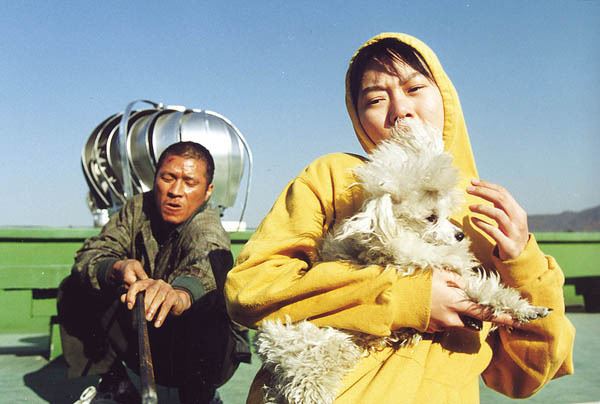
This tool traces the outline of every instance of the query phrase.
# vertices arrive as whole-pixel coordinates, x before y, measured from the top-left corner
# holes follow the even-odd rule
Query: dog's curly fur
[[[263,389],[266,403],[294,403],[317,404],[333,402],[344,375],[351,370],[361,356],[361,350],[353,341],[350,335],[330,327],[318,328],[307,320],[293,325],[287,318],[285,324],[279,321],[265,322],[256,337],[255,344],[264,366],[272,375],[270,382]]]
[[[520,323],[547,316],[551,309],[533,306],[515,290],[502,285],[497,273],[484,270],[469,249],[469,239],[448,219],[453,209],[461,204],[461,193],[457,190],[458,172],[452,165],[452,157],[444,151],[441,136],[420,123],[416,122],[409,125],[397,125],[390,140],[382,142],[372,153],[370,161],[355,170],[355,174],[366,195],[365,201],[360,211],[344,221],[335,225],[322,241],[320,252],[323,261],[345,260],[364,265],[378,264],[395,270],[408,277],[418,271],[436,269],[451,270],[461,275],[465,284],[464,297],[486,308],[492,316],[505,312]],[[421,335],[414,329],[395,330],[390,337],[381,338],[326,328],[319,328],[307,322],[295,324],[265,321],[258,335],[257,346],[259,355],[273,375],[272,383],[266,389],[272,402],[297,403],[329,403],[334,400],[344,375],[351,369],[358,359],[358,352],[387,345],[398,346],[416,343]]]

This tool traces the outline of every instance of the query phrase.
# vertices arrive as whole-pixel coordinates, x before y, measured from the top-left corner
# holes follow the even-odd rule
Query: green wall
[[[23,332],[42,333],[49,332],[50,317],[56,314],[56,289],[60,282],[69,274],[75,253],[80,247],[85,239],[98,233],[99,229],[93,228],[58,228],[20,227],[10,228],[0,228],[0,308],[0,333],[18,333]],[[236,232],[231,234],[233,255],[237,255],[252,232]]]
[[[75,252],[86,238],[95,234],[100,230],[93,228],[72,228],[6,227],[0,229],[0,311],[0,332],[47,332],[49,325],[49,317],[55,314],[55,289],[63,278],[69,273]],[[544,252],[555,257],[561,266],[567,278],[573,278],[587,276],[600,276],[600,233],[537,233],[536,237]],[[252,233],[251,231],[231,233],[233,254],[237,255]],[[582,296],[576,296],[574,285],[565,285],[565,299],[568,305],[580,305],[583,301]]]

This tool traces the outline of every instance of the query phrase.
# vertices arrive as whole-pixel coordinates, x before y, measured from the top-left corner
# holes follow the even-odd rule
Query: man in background
[[[140,402],[139,394],[127,375],[126,366],[139,373],[137,334],[133,326],[132,315],[137,293],[145,291],[144,299],[146,319],[149,323],[149,337],[157,383],[178,388],[182,403],[201,403],[220,402],[215,390],[230,378],[241,361],[249,362],[250,356],[246,333],[230,322],[225,309],[222,289],[225,277],[233,262],[228,235],[222,227],[218,213],[206,206],[213,189],[214,160],[207,149],[194,142],[181,142],[172,145],[163,152],[157,164],[153,189],[130,199],[102,230],[100,234],[87,240],[77,253],[72,274],[61,283],[58,305],[64,356],[69,366],[69,377],[91,374],[102,374],[93,401],[111,400],[124,403]]]

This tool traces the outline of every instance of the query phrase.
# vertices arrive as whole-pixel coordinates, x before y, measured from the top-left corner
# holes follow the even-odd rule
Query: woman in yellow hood
[[[482,315],[474,304],[465,302],[446,271],[425,271],[414,276],[404,277],[375,265],[360,268],[348,262],[320,262],[317,250],[321,239],[334,223],[352,215],[361,207],[364,197],[362,188],[350,186],[356,183],[352,170],[366,161],[362,157],[341,153],[321,157],[305,168],[298,177],[289,183],[238,258],[237,266],[229,273],[225,288],[229,313],[234,320],[250,327],[259,327],[264,320],[288,319],[293,322],[307,320],[316,325],[384,336],[399,328],[414,328],[427,335],[414,346],[381,349],[362,357],[357,365],[348,371],[335,394],[335,403],[473,403],[479,401],[479,375],[492,388],[511,397],[526,397],[536,392],[551,379],[573,372],[572,357],[574,329],[565,316],[562,289],[564,277],[555,260],[540,251],[533,235],[528,233],[526,215],[508,192],[499,186],[481,181],[471,181],[477,173],[457,93],[433,52],[416,38],[402,34],[381,34],[366,42],[353,57],[346,78],[346,104],[360,143],[368,154],[387,135],[397,119],[418,119],[442,130],[444,143],[461,175],[461,188],[465,190],[465,204],[453,218],[471,239],[473,252],[485,266],[498,270],[504,283],[517,289],[535,305],[553,308],[549,317],[509,330],[505,327],[490,333],[491,324],[486,322],[480,332],[466,329],[459,315]],[[248,398],[249,403],[264,403],[263,387],[272,377],[264,367],[256,376]],[[502,317],[493,321],[508,322]],[[499,226],[490,225],[491,219]]]

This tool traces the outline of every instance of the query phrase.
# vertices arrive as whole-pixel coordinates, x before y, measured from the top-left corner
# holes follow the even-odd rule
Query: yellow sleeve
[[[399,277],[394,270],[386,270],[379,266],[360,267],[344,262],[319,262],[317,249],[320,239],[336,218],[347,216],[359,206],[348,187],[353,182],[347,162],[351,157],[339,154],[316,161],[286,187],[238,258],[238,265],[229,272],[225,287],[228,310],[232,319],[249,327],[255,327],[266,319],[290,317],[294,322],[306,319],[318,325],[358,331],[380,336],[389,335],[391,329],[410,327],[424,331],[428,326],[430,310],[431,282],[429,273],[411,277]]]
[[[528,243],[522,254],[514,260],[502,261],[495,257],[495,265],[499,272],[504,283],[516,288],[535,305],[549,307],[554,310],[546,318],[532,321],[521,328],[510,331],[502,328],[488,337],[488,341],[494,352],[494,357],[482,376],[487,386],[511,397],[526,397],[532,395],[551,379],[573,373],[573,361],[572,357],[575,333],[575,329],[565,315],[565,310],[563,293],[564,275],[555,260],[549,256],[545,256],[539,248],[532,234]]]

